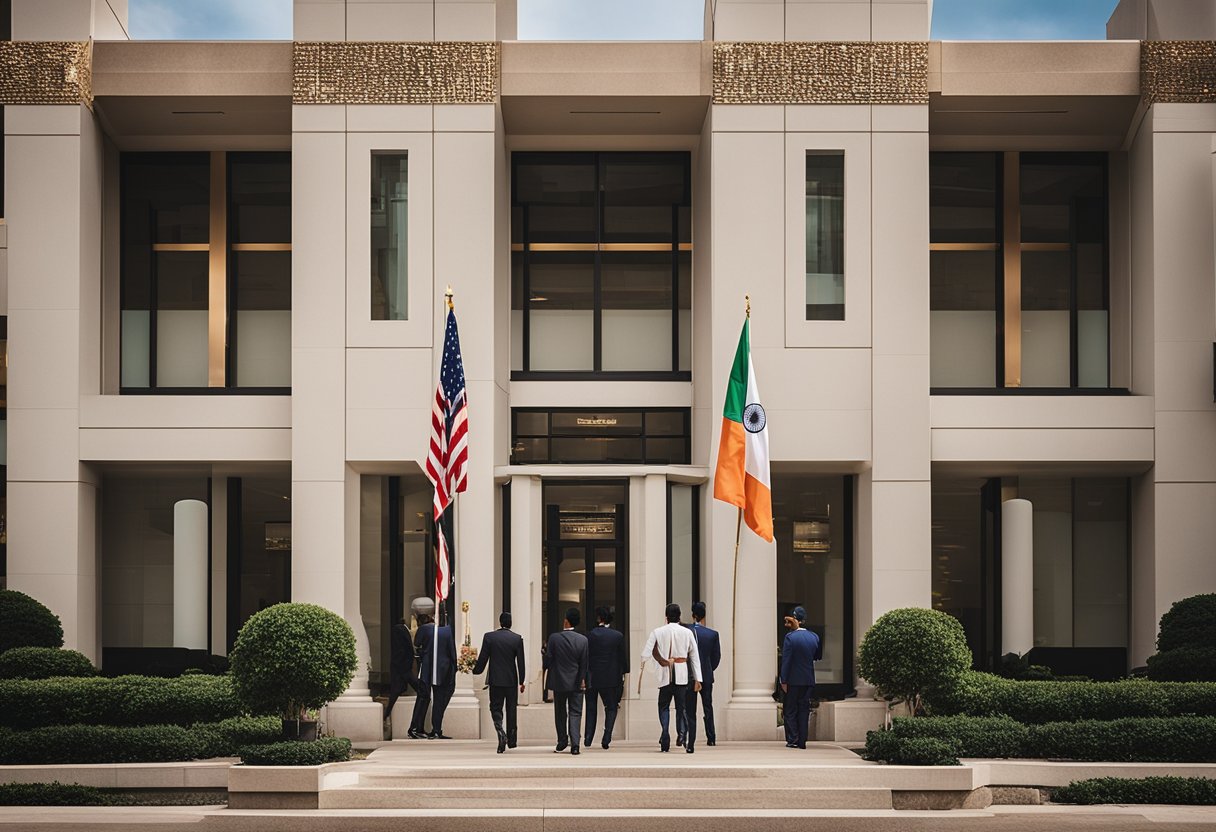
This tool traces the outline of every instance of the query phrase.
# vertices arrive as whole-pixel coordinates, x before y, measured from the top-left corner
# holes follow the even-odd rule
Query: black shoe
[[[593,744],[593,738],[586,738],[583,743],[583,747],[591,747]]]
[[[506,750],[507,738],[505,733],[501,730],[497,730],[497,736],[498,740],[497,749],[497,753],[502,754]]]
[[[610,746],[610,745],[609,741],[604,741],[600,744],[603,750],[608,750]]]
[[[429,739],[450,740],[452,738],[439,732],[432,732],[426,736]]]
[[[685,743],[685,735],[679,734],[676,740],[676,746],[683,746]]]
[[[686,749],[686,753],[690,754],[694,753],[694,749],[692,745],[691,744],[687,746],[686,745],[685,751]]]
[[[791,748],[797,748],[796,744],[791,742],[787,742],[784,747]]]
[[[707,747],[708,746],[715,746],[716,744],[716,740],[712,738],[706,740]]]
[[[411,739],[421,739],[426,738],[424,734],[414,729],[409,729],[407,732],[407,737]]]
[[[575,746],[573,747],[572,747],[570,752],[572,756],[577,756],[581,753],[579,747]]]
[[[513,741],[508,741],[507,745],[508,749],[513,749],[517,747],[517,743]]]
[[[554,753],[560,753],[566,750],[568,746],[568,743],[559,743],[555,748]]]

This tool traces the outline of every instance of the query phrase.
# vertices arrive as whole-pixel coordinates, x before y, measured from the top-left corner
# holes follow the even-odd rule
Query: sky
[[[519,38],[533,40],[578,39],[701,39],[703,0],[519,0]],[[1104,39],[1106,23],[1118,0],[933,0],[932,39],[951,40],[1040,40]],[[129,0],[129,32],[136,39],[291,39],[291,0]]]

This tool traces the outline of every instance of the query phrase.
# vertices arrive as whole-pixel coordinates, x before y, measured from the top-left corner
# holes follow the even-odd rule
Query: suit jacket
[[[589,669],[587,684],[589,688],[614,688],[623,684],[623,677],[628,667],[628,658],[625,651],[624,634],[607,626],[597,626],[587,632]]]
[[[410,631],[404,624],[398,623],[391,628],[390,679],[390,687],[391,691],[398,694],[405,691],[410,684],[417,686],[418,680],[413,671],[415,656],[414,644]]]
[[[687,626],[696,636],[702,674],[702,683],[706,685],[714,683],[714,670],[719,666],[721,659],[721,649],[719,632],[701,624],[694,623]]]
[[[563,630],[549,635],[543,667],[548,670],[546,688],[555,691],[578,691],[588,674],[588,641],[586,636],[573,630]]]
[[[521,684],[525,678],[524,644],[521,636],[506,628],[502,628],[484,634],[480,651],[473,672],[474,676],[480,674],[489,666],[489,673],[486,681],[488,685],[498,687],[515,687]]]
[[[812,631],[800,628],[787,633],[783,642],[780,675],[780,681],[789,685],[806,686],[815,686],[814,670],[814,658],[819,648],[819,637]]]
[[[437,675],[432,682],[434,632],[435,626],[432,622],[419,627],[415,637],[415,643],[420,662],[420,676],[422,684],[433,684],[440,687],[455,684],[456,649],[451,625],[439,626],[439,647],[437,663]]]

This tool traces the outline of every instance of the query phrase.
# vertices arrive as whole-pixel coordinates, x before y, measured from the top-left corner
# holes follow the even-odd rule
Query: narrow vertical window
[[[805,203],[806,263],[806,319],[844,321],[844,153],[839,151],[809,151],[806,157]]]
[[[669,603],[677,603],[687,617],[694,601],[700,600],[700,574],[698,486],[668,483],[668,541],[667,564],[667,595]]]
[[[403,151],[373,151],[371,161],[371,320],[408,320],[408,174],[407,153]]]

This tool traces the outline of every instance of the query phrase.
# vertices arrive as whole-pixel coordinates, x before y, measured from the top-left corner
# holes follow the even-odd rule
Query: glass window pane
[[[985,591],[983,576],[982,480],[957,480],[933,478],[931,494],[932,553],[932,590],[933,608],[951,614],[962,623],[973,657],[979,663],[987,653],[984,642],[985,611]]]
[[[679,207],[688,205],[686,156],[652,156],[629,154],[607,154],[601,157],[603,161],[602,189],[604,194],[603,207],[603,242],[670,242],[679,229]]]
[[[408,165],[407,153],[403,151],[373,151],[371,157],[371,320],[408,320]]]
[[[515,411],[515,421],[517,435],[524,436],[544,436],[548,434],[548,412]]]
[[[643,414],[639,412],[617,411],[596,411],[564,412],[558,411],[551,414],[552,434],[557,435],[568,435],[581,436],[586,435],[633,436],[641,435],[643,431]]]
[[[806,320],[844,320],[844,153],[811,151],[806,156],[805,208],[806,214]]]
[[[241,506],[240,599],[237,628],[256,612],[274,604],[291,600],[291,485],[289,477],[244,477],[241,484]]]
[[[158,252],[154,255],[156,275],[156,383],[158,387],[208,387],[208,252]]]
[[[687,411],[648,411],[646,415],[646,435],[651,436],[687,436]]]
[[[1071,254],[1066,251],[1022,251],[1022,366],[1021,385],[1027,387],[1068,387],[1070,383],[1070,330]]]
[[[624,253],[603,253],[601,264],[602,342],[602,370],[607,371],[672,371],[672,321],[672,261],[670,253]]]
[[[692,296],[691,253],[683,252],[678,256],[679,282],[679,294],[678,298],[679,312],[678,325],[679,329],[678,370],[686,372],[691,371],[692,335],[692,327],[691,314]]]
[[[231,261],[235,273],[233,283],[234,336],[232,346],[235,356],[235,387],[291,387],[291,251],[278,252],[234,252]]]
[[[679,604],[687,622],[691,622],[690,605],[697,600],[698,589],[694,583],[694,560],[698,555],[694,548],[694,501],[698,490],[695,486],[668,484],[670,497],[668,569],[670,580],[668,591],[668,602]]]
[[[560,157],[527,157],[516,164],[514,182],[515,204],[525,206],[522,219],[525,225],[527,240],[531,242],[595,242],[597,237],[597,202],[595,161],[591,154],[564,154]]]
[[[1021,477],[1018,483],[1018,496],[1031,502],[1033,507],[1034,641],[1036,647],[1073,647],[1073,598],[1074,592],[1072,479]]]
[[[517,438],[514,442],[512,450],[512,464],[539,463],[549,462],[549,440],[542,438]]]
[[[529,360],[531,370],[593,371],[594,367],[594,254],[588,253],[539,254],[532,254],[529,269],[530,287],[529,310],[530,319]]]
[[[1128,481],[1124,479],[1085,479],[1074,480],[1073,570],[1074,574],[1074,647],[1128,647]]]
[[[932,242],[955,243],[999,243],[997,223],[997,190],[999,153],[980,153],[939,152],[930,154],[930,238]]]
[[[229,156],[229,215],[230,243],[289,243],[291,239],[291,164],[289,153],[260,153],[236,153]]]
[[[647,464],[673,465],[690,463],[688,447],[688,441],[684,438],[652,438],[646,439],[646,453],[645,460]]]
[[[523,282],[524,252],[512,252],[511,261],[511,341],[510,370],[519,371],[524,369],[523,360],[523,329],[524,307]]]
[[[208,243],[210,231],[210,161],[207,153],[166,154],[138,154],[124,156],[122,179],[122,236],[126,245],[148,245],[152,243]]]
[[[996,384],[997,295],[998,253],[983,251],[934,251],[930,253],[931,386],[941,388],[992,387]]]
[[[551,443],[552,461],[567,463],[603,463],[608,464],[641,463],[643,458],[642,451],[642,440],[638,438],[601,437],[579,438],[552,438]]]

